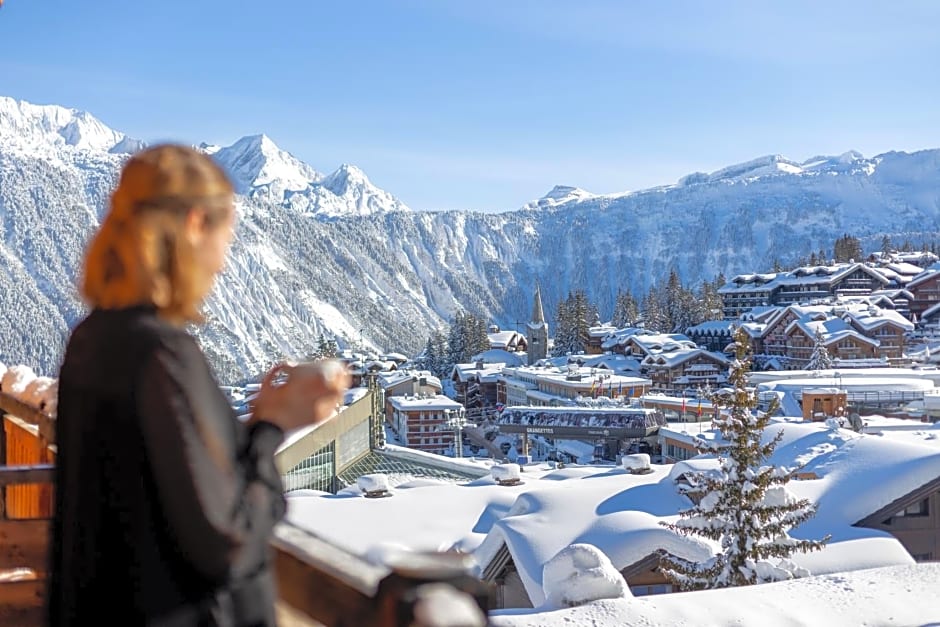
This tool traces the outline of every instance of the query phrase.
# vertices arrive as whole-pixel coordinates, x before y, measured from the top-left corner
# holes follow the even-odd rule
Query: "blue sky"
[[[345,162],[359,165],[373,181],[416,209],[513,210],[562,183],[600,194],[665,185],[692,171],[707,171],[774,152],[798,160],[855,149],[867,154],[940,147],[940,1],[662,2],[478,0],[315,2],[311,0],[234,1],[6,0],[0,12],[0,94],[43,104],[52,103],[88,110],[112,127],[143,139],[230,144],[241,136],[261,132],[320,171],[329,172]]]

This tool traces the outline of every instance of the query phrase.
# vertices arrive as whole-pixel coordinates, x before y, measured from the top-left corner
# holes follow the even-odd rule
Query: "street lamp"
[[[445,424],[455,432],[455,451],[458,458],[463,458],[462,443],[462,432],[467,423],[463,408],[452,410],[444,410],[445,420]]]

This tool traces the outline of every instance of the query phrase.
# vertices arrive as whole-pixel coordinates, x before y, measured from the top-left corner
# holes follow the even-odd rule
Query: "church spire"
[[[531,322],[534,324],[543,324],[545,321],[540,291],[540,287],[537,283],[535,294]]]

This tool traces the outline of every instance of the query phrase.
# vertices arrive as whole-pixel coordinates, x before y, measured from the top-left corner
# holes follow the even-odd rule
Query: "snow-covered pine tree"
[[[664,303],[658,290],[652,285],[642,302],[642,317],[645,328],[651,331],[660,333],[668,331],[668,322]]]
[[[488,332],[488,326],[486,320],[483,316],[470,314],[468,324],[469,328],[468,339],[468,344],[469,358],[491,349]]]
[[[573,296],[570,292],[566,300],[560,300],[556,306],[554,342],[554,347],[553,352],[555,356],[563,356],[570,353],[574,353],[578,352],[576,345],[577,324],[572,306],[573,300]]]
[[[715,420],[722,437],[721,442],[700,445],[699,452],[715,454],[719,461],[718,469],[689,473],[689,485],[679,488],[683,493],[701,495],[701,499],[690,508],[681,512],[678,521],[664,525],[681,534],[700,536],[720,542],[721,552],[704,562],[694,562],[666,555],[661,566],[664,576],[684,590],[727,587],[760,583],[808,575],[806,571],[798,568],[786,559],[796,551],[819,550],[829,540],[802,540],[791,538],[787,531],[815,515],[815,507],[807,500],[793,498],[784,487],[797,470],[766,464],[783,435],[780,430],[770,441],[762,442],[762,436],[775,407],[766,412],[757,411],[757,393],[747,387],[749,341],[746,332],[739,326],[734,335],[736,358],[730,367],[728,387],[709,396],[719,413]]]
[[[826,370],[832,368],[832,360],[824,344],[824,338],[819,328],[817,328],[814,335],[814,346],[813,351],[805,368],[807,370]]]
[[[619,329],[635,325],[639,317],[639,309],[636,301],[632,294],[628,291],[618,291],[615,301],[611,324]]]

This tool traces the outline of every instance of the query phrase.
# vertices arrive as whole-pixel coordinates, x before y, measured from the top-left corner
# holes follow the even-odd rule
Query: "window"
[[[893,520],[897,518],[908,517],[923,517],[929,515],[929,499],[925,498],[912,505],[911,505],[895,514],[890,518],[887,519],[882,523],[886,525],[891,525]]]
[[[929,512],[929,502],[926,498],[914,504],[895,514],[895,517],[928,516]]]
[[[630,589],[634,596],[642,596],[668,593],[673,591],[673,586],[670,584],[653,584],[649,585],[644,585],[630,586]]]

